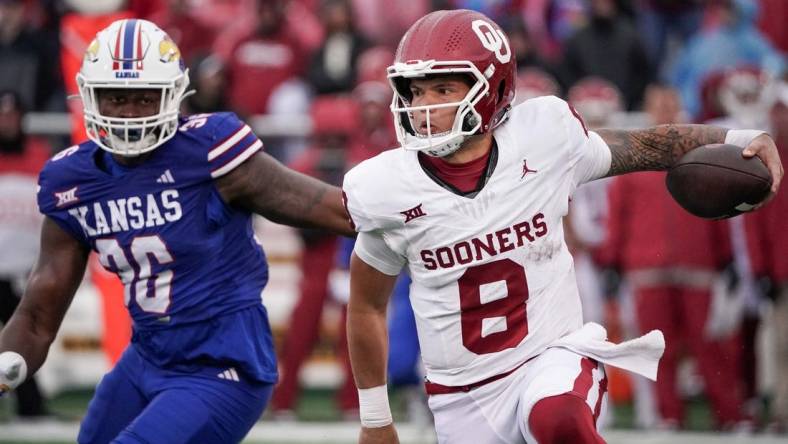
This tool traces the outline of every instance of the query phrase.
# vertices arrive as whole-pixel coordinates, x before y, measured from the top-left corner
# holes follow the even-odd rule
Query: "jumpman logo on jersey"
[[[523,162],[523,169],[522,173],[521,180],[525,177],[527,173],[537,173],[537,170],[533,170],[528,168],[527,163],[527,159],[524,159]]]
[[[422,208],[422,203],[410,209],[401,212],[399,213],[406,217],[404,223],[407,223],[412,220],[426,215]]]

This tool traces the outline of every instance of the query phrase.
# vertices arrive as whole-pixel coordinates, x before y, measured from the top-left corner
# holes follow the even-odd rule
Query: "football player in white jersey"
[[[397,275],[405,265],[412,277],[411,295],[427,377],[426,388],[439,442],[455,444],[603,442],[594,425],[607,385],[600,361],[653,377],[665,343],[658,331],[620,345],[607,342],[604,329],[596,324],[583,325],[572,260],[563,238],[562,223],[571,193],[580,183],[633,171],[666,169],[686,151],[706,144],[727,142],[742,146],[745,156],[759,156],[772,172],[776,192],[783,173],[774,142],[760,131],[732,131],[700,125],[672,125],[632,131],[610,130],[589,131],[568,104],[555,97],[535,98],[513,108],[515,60],[506,37],[496,24],[480,13],[464,10],[434,12],[417,21],[403,37],[388,75],[395,93],[392,108],[402,149],[390,150],[358,165],[344,177],[345,202],[359,236],[351,263],[351,295],[348,310],[348,331],[352,364],[360,398],[362,443],[397,443],[386,393],[386,305]]]

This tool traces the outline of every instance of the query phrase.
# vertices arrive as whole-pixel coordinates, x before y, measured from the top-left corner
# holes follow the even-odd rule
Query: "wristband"
[[[726,134],[724,144],[730,144],[744,148],[748,146],[754,139],[762,134],[768,134],[764,131],[758,130],[728,130]]]
[[[385,384],[376,387],[365,389],[358,389],[360,418],[362,426],[368,428],[380,428],[391,424],[393,420],[389,405],[387,387]]]
[[[0,390],[6,391],[15,389],[18,386],[27,378],[27,366],[23,357],[17,353],[12,351],[8,351],[0,353]]]

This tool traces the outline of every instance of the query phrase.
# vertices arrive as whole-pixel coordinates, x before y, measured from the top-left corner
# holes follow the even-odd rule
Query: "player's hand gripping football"
[[[26,379],[27,367],[25,362],[21,355],[14,352],[2,352],[0,355],[0,398],[6,393],[14,389]]]
[[[393,424],[390,424],[386,426],[378,428],[370,428],[362,427],[359,438],[359,444],[399,444],[398,436],[395,428]]]
[[[764,133],[752,140],[748,146],[743,151],[743,156],[747,158],[757,156],[762,160],[771,173],[772,179],[772,185],[770,195],[760,204],[762,205],[772,199],[774,195],[778,190],[779,186],[784,174],[784,170],[775,144],[771,137],[765,134]]]

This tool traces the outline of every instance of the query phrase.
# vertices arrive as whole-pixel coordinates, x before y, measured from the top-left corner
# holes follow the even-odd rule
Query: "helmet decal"
[[[143,48],[143,43],[147,46],[147,39],[143,42],[143,34],[140,28],[141,22],[136,19],[129,19],[123,21],[117,32],[115,40],[115,49],[113,55],[113,68],[116,78],[135,78],[139,77],[139,73],[134,71],[143,69],[143,57],[148,48]]]
[[[494,53],[497,59],[502,63],[508,63],[512,55],[508,40],[501,30],[497,30],[488,22],[484,20],[474,20],[472,23],[472,28],[480,40],[483,46]]]
[[[89,62],[94,63],[98,61],[98,56],[100,45],[98,38],[94,38],[85,51],[84,60]]]
[[[159,52],[159,60],[164,63],[169,63],[174,61],[178,61],[182,58],[179,50],[176,44],[168,37],[161,40],[158,46]]]

